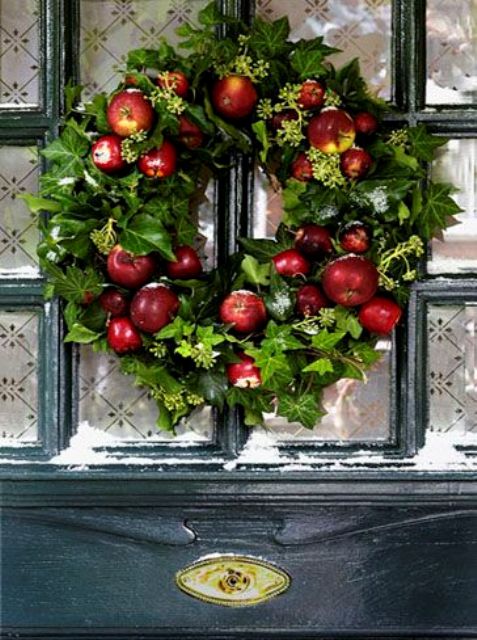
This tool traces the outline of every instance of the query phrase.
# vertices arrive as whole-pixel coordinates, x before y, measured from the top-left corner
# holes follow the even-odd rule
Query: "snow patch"
[[[265,465],[278,464],[283,461],[282,456],[277,445],[277,436],[273,433],[256,428],[252,430],[248,440],[239,456],[236,459],[224,464],[224,469],[228,471],[234,470],[238,465],[245,464],[261,464]]]
[[[38,279],[42,277],[38,268],[33,266],[22,266],[24,267],[13,268],[9,268],[0,270],[0,274],[1,278],[5,279],[29,278],[29,279],[33,278]]]

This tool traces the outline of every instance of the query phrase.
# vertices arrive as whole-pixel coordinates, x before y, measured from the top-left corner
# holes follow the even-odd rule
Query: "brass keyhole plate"
[[[252,557],[229,554],[223,554],[203,558],[179,571],[176,575],[176,584],[184,592],[191,596],[204,602],[230,607],[239,607],[255,605],[265,602],[286,591],[291,583],[291,578],[285,571],[266,561]]]

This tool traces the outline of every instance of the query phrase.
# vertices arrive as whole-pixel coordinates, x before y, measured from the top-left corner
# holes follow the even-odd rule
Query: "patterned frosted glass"
[[[29,211],[23,200],[17,198],[18,194],[35,192],[38,187],[38,153],[36,147],[17,147],[1,146],[0,151],[0,273],[17,273],[21,275],[22,271],[31,275],[31,269],[36,270],[37,259],[36,254],[36,247],[39,237],[36,218]]]
[[[0,5],[0,83],[1,87],[0,108],[11,108],[19,105],[26,106],[34,106],[39,104],[39,2],[35,0],[4,0]]]
[[[18,441],[32,441],[37,440],[38,400],[37,360],[38,356],[38,315],[30,311],[10,311],[3,309],[0,313],[0,446],[4,446],[13,440]]]
[[[427,0],[427,84],[426,88],[428,104],[454,104],[477,103],[477,0]]]
[[[149,440],[167,442],[173,442],[174,437],[156,428],[157,406],[148,396],[147,391],[133,385],[133,378],[124,376],[119,370],[118,358],[113,355],[94,353],[90,347],[81,348],[79,391],[79,421],[88,421],[91,427],[102,430],[121,441],[126,440],[140,441]],[[182,442],[189,440],[192,444],[198,440],[211,440],[213,436],[213,418],[209,407],[195,412],[186,423],[182,424],[177,430]]]
[[[281,417],[271,417],[266,420],[266,427],[272,430],[279,440],[344,442],[364,442],[387,441],[390,436],[390,426],[391,358],[391,342],[382,340],[377,347],[382,351],[382,357],[368,373],[367,383],[345,378],[325,389],[323,397],[323,406],[327,413],[313,430],[308,430],[298,423],[290,423]]]
[[[427,267],[430,273],[455,273],[477,270],[477,139],[453,139],[444,147],[440,149],[432,168],[432,176],[437,179],[455,184],[458,190],[453,196],[464,211],[456,217],[459,223],[445,231],[442,240],[432,240],[432,259]]]
[[[80,0],[81,21],[80,52],[81,84],[85,86],[85,98],[98,91],[108,91],[114,88],[118,81],[117,70],[124,64],[127,52],[131,49],[141,47],[151,48],[157,46],[159,37],[164,36],[171,42],[176,42],[175,29],[185,22],[194,22],[198,12],[208,3],[204,0]]]
[[[323,36],[328,45],[340,48],[343,52],[330,58],[337,67],[355,57],[359,57],[363,74],[380,96],[386,98],[390,98],[391,74],[391,0],[303,0],[299,2],[291,2],[287,0],[257,0],[257,14],[263,18],[274,19],[287,15],[291,26],[291,35],[293,39],[310,39],[317,36]]]
[[[428,313],[429,335],[428,349],[429,411],[429,428],[434,431],[449,432],[470,432],[477,433],[477,306],[470,304],[445,306],[430,305]]]

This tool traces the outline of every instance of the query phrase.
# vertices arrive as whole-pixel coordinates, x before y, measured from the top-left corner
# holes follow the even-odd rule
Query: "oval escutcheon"
[[[193,597],[205,602],[224,606],[235,607],[257,605],[285,592],[291,584],[291,578],[285,571],[266,561],[252,557],[229,554],[224,554],[203,558],[179,571],[176,575],[176,584],[184,592]]]

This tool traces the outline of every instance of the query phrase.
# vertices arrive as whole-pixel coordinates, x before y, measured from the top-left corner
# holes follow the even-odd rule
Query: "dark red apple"
[[[361,325],[370,332],[380,335],[386,335],[390,333],[400,320],[402,313],[401,307],[394,301],[388,298],[377,296],[367,302],[360,308],[358,318]]]
[[[155,258],[151,254],[140,256],[134,255],[124,250],[120,245],[116,245],[110,252],[107,259],[107,270],[110,280],[114,283],[121,286],[134,289],[143,285],[151,279],[157,267]]]
[[[298,314],[305,317],[312,316],[316,316],[321,309],[329,305],[329,301],[320,288],[316,284],[308,283],[301,286],[298,290],[296,296],[296,310]]]
[[[162,179],[170,176],[176,171],[177,161],[177,153],[175,148],[169,141],[164,140],[161,146],[153,149],[144,154],[138,159],[137,164],[139,171],[150,178],[157,178]]]
[[[309,262],[300,252],[295,249],[288,249],[279,253],[272,258],[277,272],[282,276],[293,277],[301,275],[305,275],[309,273],[311,266]]]
[[[87,307],[93,303],[97,296],[90,291],[85,291],[82,298],[81,303],[84,307]]]
[[[154,110],[150,102],[142,91],[135,89],[126,89],[116,94],[112,99],[107,109],[107,120],[112,131],[122,137],[126,137],[131,135],[140,131],[149,131],[153,125],[154,119]]]
[[[376,267],[370,260],[361,256],[348,255],[339,258],[329,263],[323,272],[321,281],[326,296],[334,302],[346,307],[351,307],[363,304],[373,297],[378,287],[379,275]]]
[[[176,257],[176,261],[170,261],[166,263],[166,272],[169,278],[176,279],[185,279],[198,277],[202,272],[202,265],[196,251],[191,247],[187,245],[179,246],[173,251]]]
[[[297,230],[295,237],[295,247],[300,253],[311,259],[319,259],[333,251],[333,246],[331,240],[331,233],[326,227],[310,223],[304,225]]]
[[[221,322],[228,324],[232,324],[234,329],[240,333],[248,333],[256,331],[262,328],[267,319],[266,307],[262,299],[254,293],[247,290],[237,290],[229,294],[222,302],[219,311],[219,315]]]
[[[230,383],[234,386],[241,388],[255,388],[260,386],[262,381],[261,376],[260,369],[256,366],[253,358],[242,352],[237,354],[241,361],[237,363],[228,364],[226,367],[227,376]]]
[[[301,86],[298,98],[298,104],[304,109],[315,109],[319,108],[324,104],[325,92],[326,89],[324,84],[317,80],[309,79],[305,81]]]
[[[258,95],[253,83],[248,77],[239,75],[230,75],[216,81],[213,87],[211,96],[213,105],[216,111],[226,119],[235,120],[244,118],[251,114],[255,106],[258,99]]]
[[[117,354],[124,354],[136,351],[142,347],[142,340],[141,336],[132,322],[129,317],[117,317],[111,319],[108,326],[107,333],[107,343]]]
[[[178,139],[186,148],[193,149],[202,146],[204,139],[204,134],[198,126],[183,115],[179,115],[179,126]]]
[[[310,121],[308,126],[307,135],[310,144],[326,154],[341,153],[351,147],[355,139],[355,126],[352,118],[346,111],[333,107],[329,107],[313,117]]]
[[[310,181],[313,177],[313,168],[312,164],[305,154],[306,153],[299,153],[295,160],[293,162],[291,166],[291,172],[293,177],[298,180],[303,181]]]
[[[340,161],[340,167],[343,175],[351,179],[361,179],[366,175],[371,167],[373,160],[371,155],[365,150],[359,147],[353,147],[348,149],[341,154]]]
[[[114,317],[123,316],[127,315],[129,304],[128,300],[124,293],[114,288],[108,288],[102,292],[99,298],[99,302],[104,311]]]
[[[174,318],[179,310],[180,304],[179,298],[170,288],[163,284],[157,283],[151,283],[138,290],[132,300],[130,308],[130,315],[134,325],[142,331],[148,333],[155,333],[171,322]]]
[[[360,112],[354,116],[354,122],[357,135],[358,134],[369,136],[376,132],[378,128],[378,122],[376,118],[371,113],[367,112]]]
[[[291,109],[286,109],[276,114],[270,119],[269,123],[272,129],[276,131],[282,128],[284,122],[297,120],[298,116],[297,112]]]
[[[187,95],[189,88],[189,82],[185,74],[179,70],[167,71],[158,75],[157,82],[158,86],[163,88],[172,89],[175,94],[181,97],[185,97]]]
[[[344,226],[339,235],[340,245],[346,252],[361,254],[366,252],[369,250],[371,242],[371,232],[368,226],[358,221],[353,221]]]
[[[118,172],[125,168],[128,165],[122,156],[121,137],[115,134],[108,134],[100,137],[92,146],[92,160],[97,168],[106,173],[110,174]]]

